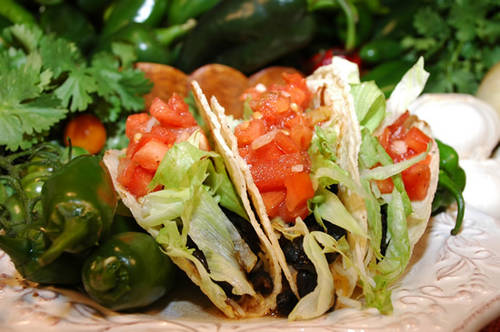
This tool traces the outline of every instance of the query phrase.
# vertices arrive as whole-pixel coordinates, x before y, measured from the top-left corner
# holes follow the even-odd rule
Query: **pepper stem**
[[[166,28],[154,29],[155,35],[158,41],[162,46],[167,47],[171,45],[177,38],[181,37],[193,29],[196,25],[196,19],[190,19],[185,22],[186,23],[171,26]]]
[[[439,175],[439,185],[445,188],[452,194],[455,199],[457,203],[457,214],[455,227],[452,229],[451,234],[454,235],[458,234],[461,227],[464,215],[465,208],[465,204],[462,193],[461,191],[451,179],[444,171],[440,170]]]
[[[65,216],[63,232],[54,240],[49,248],[38,259],[38,263],[42,266],[49,264],[59,257],[63,252],[77,244],[87,237],[89,232],[89,227],[88,222],[85,218],[83,219],[79,216]]]

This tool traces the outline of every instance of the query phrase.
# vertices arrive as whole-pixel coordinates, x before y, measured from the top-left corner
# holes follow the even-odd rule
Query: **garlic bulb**
[[[451,145],[458,153],[461,159],[488,159],[500,139],[500,116],[490,105],[470,95],[460,94],[424,94],[411,104],[409,108],[411,113],[418,116],[430,125],[434,136],[445,143]]]

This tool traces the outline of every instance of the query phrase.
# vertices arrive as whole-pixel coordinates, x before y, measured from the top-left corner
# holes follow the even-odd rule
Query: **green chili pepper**
[[[61,168],[57,170],[44,182],[41,199],[45,224],[45,230],[48,237],[52,242],[50,247],[41,255],[38,261],[42,266],[51,263],[64,252],[79,253],[97,244],[101,238],[105,237],[110,230],[117,203],[116,195],[109,175],[97,157],[89,155],[82,155],[72,160]]]
[[[95,40],[96,36],[94,27],[87,18],[86,15],[75,7],[67,3],[63,3],[61,4],[47,7],[40,15],[40,25],[46,33],[53,33],[76,43],[81,49],[86,50],[90,47]]]
[[[108,36],[130,24],[131,23],[139,23],[149,27],[154,27],[158,25],[167,12],[168,6],[168,0],[117,0],[111,5],[110,9],[104,19],[104,26],[101,35]]]
[[[98,50],[106,49],[114,42],[125,42],[133,45],[139,61],[145,62],[166,63],[170,63],[173,57],[172,52],[169,47],[175,40],[190,31],[197,23],[193,20],[188,20],[186,23],[165,28],[161,28],[153,29],[142,24],[136,23],[132,23],[119,30],[110,36],[102,38],[99,44]]]
[[[44,284],[75,284],[80,282],[80,278],[81,258],[64,254],[49,264],[44,266],[40,265],[37,260],[38,255],[45,250],[48,242],[44,234],[40,225],[33,224],[26,227],[16,234],[12,235],[4,235],[0,236],[0,248],[9,255],[17,270],[22,276],[28,280]]]
[[[278,58],[305,45],[312,39],[315,27],[314,20],[309,12],[306,0],[288,0],[284,1],[268,0],[227,0],[221,2],[215,7],[201,15],[195,28],[183,41],[183,45],[176,66],[186,72],[190,72],[202,65],[207,63],[216,62],[232,66],[245,73],[250,73]]]
[[[127,232],[115,235],[100,246],[86,259],[82,271],[82,279],[84,287],[90,297],[106,307],[115,310],[124,310],[149,305],[164,295],[173,285],[175,270],[171,260],[160,249],[155,240],[149,234],[134,232]]]
[[[82,260],[79,256],[64,254],[46,265],[41,265],[38,258],[45,253],[52,244],[46,230],[46,224],[43,219],[42,206],[40,202],[41,195],[39,187],[48,179],[55,170],[62,167],[62,160],[70,158],[70,152],[66,153],[58,146],[50,144],[43,144],[30,151],[24,151],[0,157],[0,168],[1,172],[0,179],[1,188],[0,211],[0,227],[2,231],[0,238],[0,248],[8,254],[19,272],[25,278],[35,282],[53,284],[74,284],[80,282],[80,271]]]
[[[363,61],[373,64],[384,62],[398,58],[403,52],[403,49],[399,41],[388,39],[377,39],[365,44],[361,49],[359,54]]]
[[[432,212],[435,214],[443,210],[455,201],[457,204],[457,214],[455,226],[451,232],[452,235],[456,235],[459,231],[463,220],[465,209],[465,205],[462,193],[465,187],[466,181],[465,171],[459,166],[459,158],[457,152],[450,146],[436,139],[439,150],[440,158],[440,166],[438,186],[432,205]]]
[[[1,0],[0,5],[0,16],[2,16],[9,20],[13,24],[20,24],[37,25],[35,17],[27,10],[24,7],[13,0]]]
[[[181,24],[187,21],[188,19],[196,17],[212,8],[220,2],[220,0],[172,0],[168,10],[168,25],[174,25]]]

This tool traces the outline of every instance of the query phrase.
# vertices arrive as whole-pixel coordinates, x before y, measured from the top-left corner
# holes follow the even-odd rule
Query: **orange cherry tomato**
[[[104,147],[106,140],[106,129],[98,118],[90,114],[82,114],[72,119],[66,126],[64,133],[64,142],[67,147],[70,138],[72,146],[82,147],[90,153],[95,154],[99,152]]]

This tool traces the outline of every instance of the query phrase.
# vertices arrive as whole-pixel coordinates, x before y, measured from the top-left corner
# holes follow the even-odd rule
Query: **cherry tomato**
[[[106,140],[106,129],[98,118],[90,114],[82,114],[72,119],[66,126],[64,133],[64,141],[65,145],[69,145],[69,138],[72,145],[83,148],[93,155],[97,153],[104,147]]]

